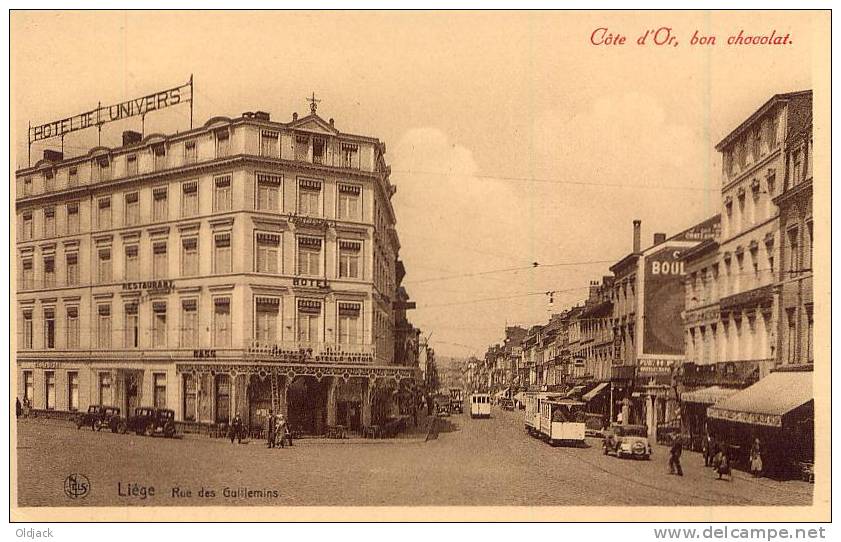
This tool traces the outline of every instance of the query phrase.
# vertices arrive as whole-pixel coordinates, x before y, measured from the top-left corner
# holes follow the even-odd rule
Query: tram
[[[533,436],[538,436],[540,433],[540,420],[541,404],[545,401],[561,398],[563,394],[542,392],[526,392],[523,397],[524,411],[524,423],[526,431]]]
[[[490,395],[483,393],[476,393],[471,396],[471,418],[489,418],[490,416],[491,400]]]
[[[551,444],[565,444],[579,446],[585,444],[585,403],[567,399],[547,399],[540,402],[539,425],[539,436]]]

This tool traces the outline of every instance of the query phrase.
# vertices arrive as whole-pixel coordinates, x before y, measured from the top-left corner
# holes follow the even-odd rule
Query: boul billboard
[[[643,354],[680,355],[684,352],[683,331],[681,313],[684,308],[684,294],[683,285],[684,265],[679,260],[682,249],[674,246],[665,248],[645,258],[644,282],[644,323]]]

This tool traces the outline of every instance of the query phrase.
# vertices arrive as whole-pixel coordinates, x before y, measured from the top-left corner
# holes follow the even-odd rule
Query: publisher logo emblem
[[[73,473],[69,475],[64,482],[64,491],[67,496],[72,499],[80,499],[86,497],[90,489],[90,481],[85,475]]]

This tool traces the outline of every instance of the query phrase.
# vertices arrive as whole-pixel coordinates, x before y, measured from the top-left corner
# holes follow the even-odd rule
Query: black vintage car
[[[89,426],[95,431],[99,431],[104,428],[108,428],[113,432],[117,432],[117,423],[120,419],[120,409],[116,407],[100,405],[90,405],[87,412],[77,415],[75,422],[78,429]]]
[[[134,415],[118,422],[118,431],[121,433],[132,431],[139,435],[153,436],[156,434],[161,434],[166,437],[174,437],[176,432],[174,420],[174,411],[169,409],[162,409],[150,407],[140,407],[135,409]]]

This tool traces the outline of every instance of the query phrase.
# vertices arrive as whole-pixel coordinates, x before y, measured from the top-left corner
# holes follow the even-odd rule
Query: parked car
[[[503,398],[499,400],[499,404],[502,409],[508,411],[512,411],[516,408],[515,407],[513,399]]]
[[[649,459],[651,455],[652,449],[648,437],[647,427],[643,425],[628,425],[613,423],[604,431],[603,448],[603,453],[606,455],[612,453],[621,458],[626,457]]]
[[[109,427],[114,433],[116,425],[111,422],[120,419],[120,409],[116,407],[100,405],[90,405],[87,412],[78,415],[75,421],[78,430],[82,427],[89,426],[95,431],[100,431],[102,428]]]
[[[124,433],[132,431],[139,435],[153,436],[156,434],[162,434],[166,437],[171,437],[175,436],[176,430],[174,420],[174,411],[170,409],[161,409],[149,407],[140,407],[135,409],[134,415],[118,422],[119,432]]]

